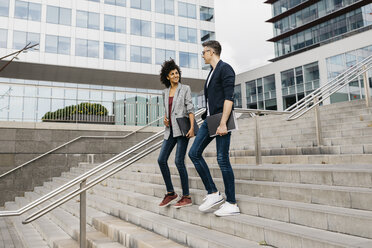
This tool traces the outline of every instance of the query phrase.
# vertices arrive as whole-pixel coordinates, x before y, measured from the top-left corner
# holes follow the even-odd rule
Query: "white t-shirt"
[[[207,80],[207,88],[208,90],[209,83],[214,71],[213,69],[209,76]],[[209,104],[208,99],[207,97],[207,103],[206,101],[207,107],[207,116],[210,116],[209,108]]]

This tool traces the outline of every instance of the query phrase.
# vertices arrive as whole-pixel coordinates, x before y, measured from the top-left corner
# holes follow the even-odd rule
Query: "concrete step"
[[[22,244],[21,238],[17,232],[17,231],[11,219],[10,218],[6,218],[2,217],[4,218],[0,218],[0,247],[3,248],[22,248],[26,247]],[[0,207],[0,211],[4,211],[5,209]]]
[[[285,164],[275,165],[265,164],[260,166],[242,165],[233,165],[235,179],[241,180],[262,181],[279,182],[296,183],[338,186],[372,188],[372,165],[301,165]],[[159,165],[135,163],[118,174],[125,173],[128,171],[135,173],[156,174],[160,174]],[[79,167],[73,168],[67,173],[63,173],[63,177],[66,174],[69,178],[83,173],[98,166],[98,164],[83,164]],[[213,178],[221,178],[220,168],[216,165],[212,165],[208,167]],[[198,177],[198,173],[193,165],[187,165],[187,169],[189,177]],[[178,171],[175,165],[170,164],[169,168],[171,175],[178,175]]]
[[[14,217],[9,217],[9,218],[12,222],[21,240],[22,244],[25,248],[31,248],[36,247],[45,248],[49,248],[48,244],[33,225],[34,224],[27,225],[23,225],[22,222],[24,218],[23,216],[16,216]],[[6,202],[5,206],[5,210],[15,210],[19,209],[19,206],[14,202]]]
[[[94,227],[96,231],[87,233],[87,234],[91,244],[98,243],[103,247],[141,247],[164,248],[171,248],[169,247],[179,248],[186,247],[144,229],[102,212],[88,206],[87,209],[87,221],[90,226]],[[78,201],[73,200],[61,206],[63,210],[73,216],[79,216],[79,210],[80,206]],[[44,195],[57,186],[54,184],[48,183],[43,187],[36,187],[35,192],[39,196]],[[62,218],[58,218],[54,222],[60,222]]]
[[[313,204],[296,202],[291,201],[254,197],[238,194],[237,199],[241,213],[276,220],[312,227],[325,230],[339,232],[368,238],[372,238],[372,212]],[[114,200],[128,198],[127,203],[130,204],[136,202],[137,205],[146,206],[150,204],[143,196],[132,199],[127,191],[151,196],[158,197],[159,203],[164,194],[164,185],[153,184],[127,180],[115,179],[110,178],[103,184],[95,187],[92,192],[98,195],[106,196]],[[191,189],[192,200],[196,204],[201,204],[205,194],[205,190]],[[176,191],[181,193],[181,189],[177,187]],[[340,226],[339,223],[345,223]],[[113,195],[111,192],[115,192]]]
[[[242,180],[235,180],[235,190],[237,194],[292,201],[308,203],[312,203],[340,207],[365,210],[372,210],[372,189],[355,187],[335,186],[298,183],[275,182]],[[125,173],[119,173],[112,177],[125,180],[134,180],[140,182],[164,185],[162,176],[158,174],[140,173],[125,171]],[[193,177],[189,176],[189,182],[190,188],[201,189],[205,189],[199,177]],[[223,182],[221,178],[215,178],[214,180],[217,187],[222,193],[224,190]],[[180,186],[179,177],[173,175],[172,178],[175,186]],[[57,182],[64,179],[58,178],[53,178]],[[71,174],[71,179],[77,175]]]
[[[197,210],[197,206],[193,206],[181,209],[167,208],[160,208],[156,205],[161,201],[161,197],[154,197],[115,188],[111,188],[102,186],[98,186],[89,197],[92,204],[99,208],[106,208],[106,211],[123,216],[128,204],[135,207],[135,211],[142,210],[148,211],[166,216],[205,227],[247,238],[252,238],[259,242],[263,240],[270,245],[277,247],[290,247],[289,244],[300,244],[302,248],[309,247],[361,247],[371,245],[372,240],[346,235],[288,223],[242,214],[238,216],[219,218],[210,212],[206,213],[201,213]],[[198,201],[202,201],[201,192]],[[140,212],[139,217],[145,215]],[[152,187],[146,187],[148,191]],[[120,185],[125,184],[125,182],[121,182]],[[136,218],[136,221],[141,221]],[[120,202],[124,204],[118,204]]]

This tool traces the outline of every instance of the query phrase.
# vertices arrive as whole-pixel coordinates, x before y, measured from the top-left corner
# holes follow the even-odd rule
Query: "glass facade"
[[[242,98],[241,89],[241,85],[239,84],[240,85],[235,85],[234,90],[234,107],[241,108],[242,108]]]
[[[9,16],[9,0],[1,0],[0,3],[0,16]]]
[[[164,114],[161,91],[157,90],[141,90],[128,88],[94,85],[39,81],[24,80],[4,78],[0,78],[0,121],[40,122],[47,112],[53,112],[66,107],[83,103],[100,104],[106,108],[109,116],[115,115],[115,124],[122,125],[145,125],[150,121],[156,119]],[[136,111],[138,118],[135,116],[126,116],[132,109]],[[163,125],[160,121],[158,125]]]
[[[76,13],[76,26],[79,27],[93,29],[100,29],[100,17],[99,13],[90,12],[77,10]]]
[[[8,35],[7,37],[8,31],[5,29],[0,29],[0,48],[6,48],[7,46],[7,39]]]
[[[171,58],[175,60],[176,58],[175,53],[176,52],[172,50],[160,49],[156,49],[155,52],[155,63],[160,65],[163,64],[164,61],[167,60],[171,59]]]
[[[152,52],[150,47],[131,46],[130,56],[130,60],[131,62],[146,63],[151,64],[152,62]]]
[[[179,30],[179,41],[191,43],[197,43],[197,30],[193,28],[181,27],[180,25]]]
[[[14,16],[15,18],[32,20],[33,21],[40,21],[41,19],[41,4],[27,2],[21,1],[15,1],[15,12]]]
[[[106,4],[115,5],[119,6],[126,7],[126,0],[105,0],[104,3]]]
[[[294,68],[281,72],[281,79],[283,102],[283,106],[285,110],[287,108],[298,101],[314,90],[318,88],[320,84],[319,79],[319,72],[318,61],[310,64],[305,65]]]
[[[170,15],[174,15],[174,0],[155,0],[155,10],[157,13],[161,13]]]
[[[52,6],[47,5],[47,11],[46,22],[49,23],[65,25],[71,26],[71,9],[64,8]]]
[[[188,3],[182,2],[178,2],[178,14],[179,16],[189,18],[196,19],[196,6],[197,5]]]
[[[155,37],[160,39],[175,40],[175,27],[174,25],[158,23],[155,23]]]
[[[318,2],[297,12],[274,23],[274,35],[279,35],[285,32],[310,22],[327,15],[331,13],[354,3],[360,0],[336,0],[338,1],[330,0],[322,0]]]
[[[40,43],[40,34],[36,33],[26,32],[18,31],[14,31],[13,34],[13,48],[18,50],[24,48],[28,43],[35,44]]]
[[[327,69],[327,75],[328,81],[330,81],[349,68],[358,63],[367,57],[372,55],[372,45],[359,49],[355,50],[345,53],[330,57],[326,59]],[[330,96],[331,103],[354,100],[358,99],[365,98],[365,95],[363,78],[362,76],[357,78],[351,83],[332,95]],[[371,94],[372,96],[372,70],[368,71],[368,80]]]
[[[215,33],[214,31],[202,30],[200,32],[201,41],[202,43],[209,40],[215,40],[216,38]]]
[[[106,42],[104,44],[104,59],[117,60],[125,61],[126,59],[126,45],[122,44],[119,44]]]
[[[108,15],[104,15],[104,30],[106,31],[122,33],[126,33],[126,18],[117,16]]]
[[[214,9],[212,8],[201,6],[200,7],[200,20],[212,22],[214,22]]]
[[[75,55],[78,56],[89,57],[94,58],[98,58],[99,56],[99,43],[98,41],[82,39],[76,39],[75,42]]]
[[[198,68],[198,55],[194,53],[180,52],[179,53],[179,59],[180,63],[178,64],[182,67],[189,68],[194,68],[194,69]]]
[[[247,108],[256,109],[273,110],[277,110],[276,86],[275,85],[275,74],[260,78],[246,82],[246,92]]]
[[[131,7],[132,8],[144,10],[151,11],[151,0],[130,0],[131,4],[130,8]]]
[[[134,35],[144,36],[151,37],[151,23],[152,22],[143,20],[135,19],[131,19],[131,34]]]
[[[276,1],[272,6],[272,10],[273,16],[276,16],[287,11],[288,10],[308,0],[278,0],[280,1]]]
[[[70,39],[69,37],[65,37],[50,35],[46,35],[45,46],[45,52],[50,53],[56,53],[61,54],[70,55],[70,50],[71,44]]]
[[[275,42],[275,55],[278,57],[295,51],[315,44],[329,39],[343,34],[353,30],[367,26],[372,24],[371,20],[370,15],[372,8],[372,4],[367,5],[339,16],[326,22],[320,24],[312,27],[308,29]]]

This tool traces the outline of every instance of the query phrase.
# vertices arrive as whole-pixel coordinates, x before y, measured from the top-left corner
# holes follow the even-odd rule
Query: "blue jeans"
[[[185,156],[189,140],[189,139],[183,136],[175,137],[174,139],[173,135],[172,128],[168,140],[164,139],[158,159],[158,163],[168,192],[174,192],[174,190],[168,165],[168,159],[175,145],[177,144],[175,159],[175,163],[178,170],[180,176],[183,195],[189,195],[188,174],[186,169],[184,159],[185,161]]]
[[[230,163],[229,156],[229,150],[231,135],[231,133],[226,134],[228,135],[211,137],[209,136],[208,127],[206,119],[201,126],[199,130],[192,146],[189,152],[189,156],[193,163],[198,173],[201,178],[206,190],[210,194],[218,191],[215,185],[211,176],[210,171],[207,164],[202,156],[203,151],[212,140],[216,137],[217,154],[217,158],[218,164],[222,173],[225,189],[225,193],[227,198],[226,201],[230,203],[236,203],[235,194],[234,174]]]

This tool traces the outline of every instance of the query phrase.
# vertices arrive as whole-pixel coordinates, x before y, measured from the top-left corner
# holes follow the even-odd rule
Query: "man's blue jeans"
[[[212,140],[216,137],[217,157],[218,164],[222,173],[225,189],[225,193],[227,198],[226,201],[230,203],[236,203],[235,195],[235,191],[234,174],[230,163],[229,156],[229,149],[230,145],[231,133],[226,134],[228,135],[211,137],[209,135],[207,121],[205,120],[201,126],[199,130],[192,146],[189,152],[189,156],[193,163],[198,173],[202,180],[206,190],[210,194],[218,191],[215,185],[211,176],[210,171],[207,164],[202,156],[203,151]]]
[[[168,140],[164,139],[158,159],[158,163],[165,183],[166,184],[167,192],[174,192],[174,190],[168,165],[168,159],[175,145],[177,144],[175,159],[175,163],[178,170],[180,176],[183,195],[189,195],[188,174],[185,165],[184,161],[189,139],[183,136],[173,138],[173,133],[171,130]]]

